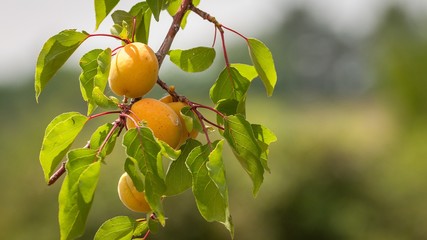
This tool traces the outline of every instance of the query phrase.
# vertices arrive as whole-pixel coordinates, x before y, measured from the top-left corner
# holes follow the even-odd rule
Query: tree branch
[[[173,17],[173,21],[163,42],[157,53],[156,52],[158,59],[159,65],[160,67],[166,55],[169,51],[172,43],[176,35],[180,28],[181,24],[181,23],[186,12],[192,5],[192,0],[183,0],[183,1],[180,7],[177,12]]]

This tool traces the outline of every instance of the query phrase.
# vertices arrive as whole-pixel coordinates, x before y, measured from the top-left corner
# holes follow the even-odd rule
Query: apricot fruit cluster
[[[152,89],[156,83],[158,77],[159,65],[156,55],[152,49],[146,44],[138,42],[134,42],[126,45],[122,48],[118,50],[116,54],[112,57],[109,75],[109,85],[111,90],[117,95],[132,98],[142,97]]]

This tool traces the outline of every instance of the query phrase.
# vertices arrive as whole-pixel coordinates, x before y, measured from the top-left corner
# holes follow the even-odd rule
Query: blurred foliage
[[[273,35],[261,37],[271,49],[276,60],[279,77],[278,85],[274,96],[266,100],[262,84],[258,82],[252,87],[248,101],[248,117],[268,126],[277,134],[279,141],[272,145],[270,163],[272,173],[267,176],[257,198],[253,200],[250,190],[250,181],[231,157],[223,157],[231,169],[227,173],[230,180],[230,206],[236,227],[235,239],[350,239],[395,240],[426,239],[427,208],[425,204],[427,197],[426,185],[427,181],[427,98],[425,92],[427,88],[427,32],[421,21],[406,15],[400,8],[392,7],[384,15],[376,31],[367,39],[355,39],[337,35],[315,21],[302,9],[296,10]],[[0,89],[0,144],[2,152],[0,163],[0,186],[2,190],[0,201],[0,239],[58,239],[57,215],[57,198],[59,183],[47,188],[38,160],[38,152],[45,127],[56,114],[67,111],[86,112],[86,105],[79,99],[78,71],[61,71],[42,94],[39,105],[35,103],[31,77],[20,87]],[[165,200],[168,226],[150,239],[227,239],[228,233],[218,224],[210,224],[202,221],[190,193]],[[101,177],[84,239],[90,239],[103,221],[115,215],[128,214],[128,210],[121,205],[116,193],[116,184],[122,172],[123,152],[115,151],[102,169]],[[213,79],[217,76],[197,75],[189,80],[187,74],[166,72],[164,79],[172,78],[179,92],[198,99],[208,95],[208,88],[199,81],[195,84],[187,85],[196,78]],[[91,131],[103,122],[110,121],[108,117],[87,126],[87,134],[79,137],[76,147],[84,145]],[[243,59],[238,48],[234,51],[230,49],[230,57]],[[160,98],[161,93],[154,91],[152,95]]]

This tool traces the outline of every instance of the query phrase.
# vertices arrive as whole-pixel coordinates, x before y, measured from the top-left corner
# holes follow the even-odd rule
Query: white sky
[[[16,83],[18,77],[33,76],[35,63],[39,52],[45,41],[51,36],[62,30],[72,28],[93,32],[95,23],[93,5],[93,0],[75,0],[71,1],[59,0],[41,0],[37,1],[25,0],[11,0],[0,3],[0,27],[1,31],[0,44],[1,48],[0,67],[0,85]],[[213,1],[203,0],[199,7],[214,16],[223,24],[237,30],[247,36],[259,35],[260,31],[267,31],[272,29],[284,19],[293,7],[302,5],[308,8],[318,20],[324,22],[335,31],[348,33],[363,34],[370,30],[374,25],[379,12],[385,4],[395,1],[405,3],[410,10],[416,12],[427,10],[427,0],[421,0],[267,0],[262,1],[252,0],[219,0]],[[197,44],[211,45],[213,28],[206,22],[193,16],[194,21],[190,21],[185,31],[179,33],[173,47],[180,48],[188,48]],[[84,43],[74,56],[67,64],[78,66],[78,59],[87,51],[94,48],[102,48],[118,46],[116,41],[98,38],[93,38]],[[160,44],[170,23],[170,18],[162,14],[160,23],[153,22],[150,44],[156,51]],[[137,1],[123,0],[116,9],[127,10]],[[99,32],[108,33],[111,22],[109,19],[102,24]]]

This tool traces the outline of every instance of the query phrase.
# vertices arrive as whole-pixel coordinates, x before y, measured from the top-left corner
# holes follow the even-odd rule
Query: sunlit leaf
[[[202,130],[202,126],[199,120],[192,110],[187,106],[186,106],[182,108],[180,112],[182,118],[183,118],[186,129],[189,132],[194,131],[192,130],[200,131]]]
[[[94,103],[98,106],[105,109],[118,109],[119,100],[116,98],[112,96],[111,97],[107,97],[100,89],[99,87],[94,87],[92,94],[92,98],[93,102]]]
[[[105,97],[103,93],[105,89],[107,84],[110,66],[111,58],[111,49],[107,48],[109,49],[104,50],[96,49],[91,51],[87,53],[82,57],[80,61],[80,65],[82,69],[82,72],[79,77],[80,81],[80,87],[82,94],[84,100],[88,102],[88,115],[92,113],[98,105],[105,108],[113,108],[111,102],[112,100]]]
[[[163,226],[165,221],[161,199],[166,189],[164,178],[161,147],[154,137],[152,132],[149,128],[141,127],[142,128],[131,129],[127,131],[123,138],[123,144],[126,148],[126,153],[129,158],[136,160],[140,171],[145,177],[145,194],[147,201]]]
[[[210,97],[213,102],[217,104],[220,100],[227,99],[232,99],[237,100],[238,104],[236,109],[239,114],[245,115],[246,109],[246,96],[251,82],[246,77],[242,76],[236,68],[232,67],[228,68],[225,68],[220,74],[218,78],[210,90]]]
[[[127,216],[117,216],[110,219],[103,223],[96,233],[94,239],[95,240],[103,240],[107,239],[112,240],[127,240],[132,238],[134,231],[135,226],[137,225],[136,221],[131,218]]]
[[[168,5],[167,10],[170,15],[173,16],[176,14],[180,7],[182,3],[182,0],[171,0]],[[184,29],[187,23],[187,18],[191,11],[188,11],[188,9],[185,13],[181,22],[181,28]],[[200,0],[193,0],[192,3],[194,6],[198,6],[200,2]]]
[[[148,2],[139,2],[131,8],[130,13],[130,14],[136,18],[135,39],[135,41],[144,43],[148,43],[150,28],[152,12],[147,3]]]
[[[165,195],[168,196],[177,195],[190,188],[192,184],[192,180],[191,175],[185,164],[185,162],[190,152],[196,147],[201,145],[201,143],[193,139],[189,139],[181,148],[181,154],[176,160],[171,162],[168,168],[166,175],[166,190]]]
[[[267,163],[269,150],[268,148],[271,143],[277,141],[277,138],[273,132],[269,129],[262,125],[256,124],[251,124],[256,139],[258,140],[258,144],[260,147],[262,151],[261,156],[261,162],[264,168],[265,169],[270,172],[270,170]]]
[[[135,159],[128,157],[127,157],[125,161],[124,169],[128,174],[132,181],[135,187],[139,192],[143,192],[145,190],[144,183],[144,176],[141,172],[139,168],[138,163]]]
[[[87,120],[87,117],[77,112],[71,112],[67,113],[63,113],[52,120],[46,128],[39,157],[41,165],[43,169],[46,182],[48,182],[50,176],[66,154],[72,144],[79,133],[81,131]]]
[[[36,65],[35,78],[35,88],[36,98],[37,102],[40,94],[46,85],[51,79],[54,75],[64,64],[68,59],[87,37],[87,33],[78,32],[75,30],[64,30],[48,39],[44,45],[38,57]]]
[[[215,58],[216,54],[214,48],[202,47],[197,47],[192,49],[184,50],[172,50],[169,52],[170,60],[182,70],[188,72],[200,72],[205,70],[209,68],[212,64]]]
[[[234,63],[230,64],[230,67],[235,68],[240,74],[242,76],[250,81],[251,81],[257,77],[258,75],[258,74],[254,66],[249,65],[240,63]]]
[[[96,20],[96,29],[98,29],[98,28],[101,23],[112,10],[118,3],[121,0],[96,0],[94,1]]]
[[[228,200],[228,190],[225,177],[225,171],[222,159],[222,151],[223,139],[212,144],[213,149],[208,145],[195,147],[190,153],[187,159],[186,164],[192,175],[192,190],[195,197],[197,206],[202,216],[208,221],[216,221],[225,225],[233,236],[233,227],[229,211]]]
[[[172,16],[174,16],[178,10],[181,5],[182,1],[183,0],[170,0],[167,8],[168,13]]]
[[[79,63],[82,70],[82,71],[79,78],[80,82],[80,87],[83,99],[88,102],[90,98],[91,99],[92,92],[94,87],[94,83],[93,79],[97,73],[98,64],[97,59],[99,55],[103,50],[101,49],[93,49],[82,56]]]
[[[103,148],[99,155],[102,159],[107,155],[111,153],[114,148],[116,141],[118,133],[118,129],[117,129],[110,135],[110,137],[109,135],[113,128],[113,124],[111,123],[107,123],[97,128],[90,138],[90,148],[93,149],[97,149],[99,152],[99,148],[102,146]],[[109,136],[108,140],[106,140],[107,136],[108,136]]]
[[[246,98],[246,94],[248,90],[250,85],[250,81],[241,75],[236,68],[231,67],[229,68],[225,68],[220,74],[218,78],[210,90],[210,97],[213,102],[216,103],[222,99],[234,99],[240,102]]]
[[[266,89],[268,97],[272,95],[275,85],[277,81],[277,75],[272,54],[266,45],[257,39],[249,38],[248,41],[249,50],[251,58],[256,70],[264,85]]]
[[[234,116],[226,116],[224,124],[225,129],[223,135],[231,147],[234,154],[250,177],[253,183],[253,193],[255,197],[263,181],[264,168],[261,162],[261,153],[262,151],[258,144],[258,142],[253,133],[252,127],[248,121],[241,115],[236,115]]]
[[[165,142],[161,140],[158,141],[161,143],[162,152],[161,150],[162,154],[162,155],[172,160],[176,160],[179,156],[181,153],[181,151],[173,148],[168,144]]]
[[[96,156],[97,151],[92,149],[83,148],[70,151],[67,156],[68,159],[66,167],[68,173],[65,178],[59,194],[59,217],[60,233],[61,239],[75,239],[83,234],[85,227],[86,220],[92,204],[95,190],[98,182],[100,171],[100,162]]]

